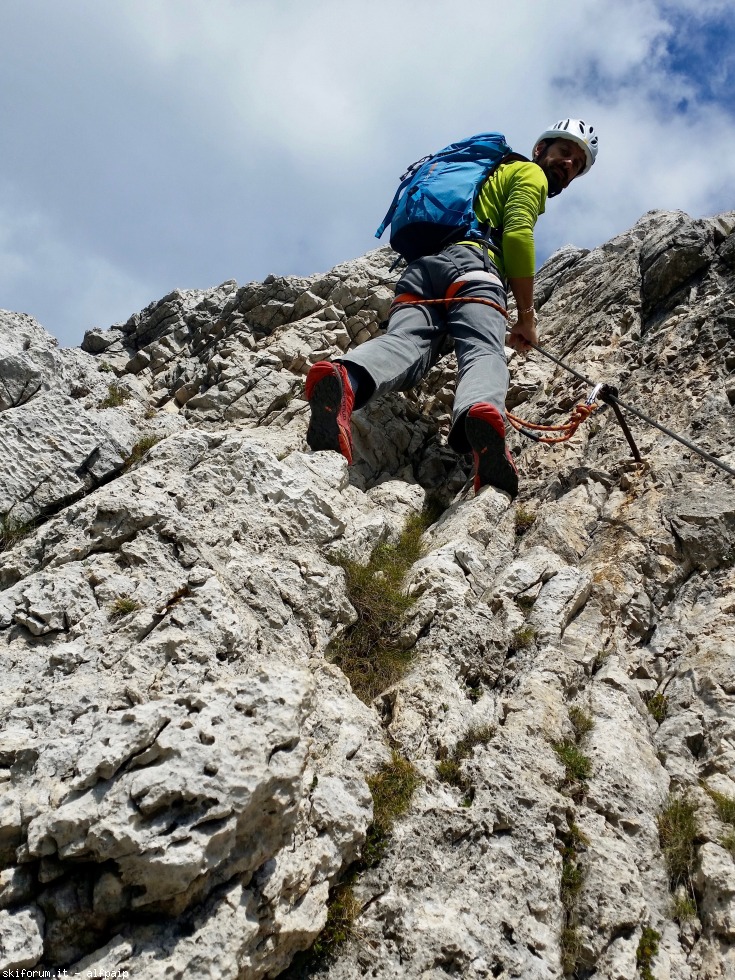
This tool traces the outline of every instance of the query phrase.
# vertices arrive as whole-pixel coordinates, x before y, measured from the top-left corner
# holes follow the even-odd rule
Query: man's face
[[[584,169],[586,165],[586,155],[580,145],[570,140],[559,138],[548,144],[535,156],[535,160],[546,174],[551,195],[561,193]]]

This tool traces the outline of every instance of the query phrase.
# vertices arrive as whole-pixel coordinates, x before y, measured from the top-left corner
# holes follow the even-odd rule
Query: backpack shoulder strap
[[[519,153],[512,151],[511,152],[503,156],[494,166],[490,172],[490,174],[494,173],[501,165],[513,162],[531,162],[527,157]]]

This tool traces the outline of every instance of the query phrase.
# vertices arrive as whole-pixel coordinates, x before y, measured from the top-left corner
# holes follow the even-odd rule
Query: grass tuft
[[[373,821],[368,829],[366,842],[360,860],[348,870],[342,881],[332,889],[328,902],[327,919],[325,926],[311,947],[296,954],[291,966],[283,975],[290,980],[305,980],[321,973],[322,968],[335,961],[341,946],[355,934],[355,923],[363,909],[354,894],[354,886],[361,873],[379,863],[387,847],[395,821],[408,810],[413,794],[422,781],[419,773],[411,763],[394,750],[390,761],[383,765],[379,771],[367,780],[373,799]],[[312,783],[312,789],[318,784],[316,775]]]
[[[558,833],[562,845],[562,870],[560,884],[560,899],[564,910],[565,924],[560,938],[562,963],[565,975],[576,976],[576,971],[580,961],[581,944],[577,922],[576,904],[586,876],[585,870],[579,863],[580,854],[589,843],[588,839],[575,823],[571,823],[567,831]]]
[[[4,514],[0,519],[0,553],[7,551],[17,542],[23,539],[33,531],[36,525],[33,521],[26,522],[10,517]]]
[[[118,383],[113,381],[108,386],[108,391],[106,396],[100,404],[100,407],[104,409],[107,408],[118,407],[130,398],[130,392]]]
[[[528,510],[520,503],[516,508],[514,514],[515,532],[518,537],[523,536],[533,525],[536,519],[536,514]]]
[[[113,601],[110,618],[118,618],[127,615],[141,608],[141,604],[136,600],[127,596],[119,596]]]
[[[469,779],[462,774],[460,762],[451,755],[437,763],[437,775],[440,781],[464,790],[468,788],[470,784]]]
[[[579,854],[589,843],[588,839],[576,824],[572,822],[568,831],[559,835],[563,843],[562,854],[562,871],[560,887],[560,895],[562,903],[568,914],[575,905],[585,877],[584,869],[579,864]]]
[[[714,802],[718,817],[724,823],[728,824],[732,827],[735,827],[735,797],[720,793],[705,787],[708,794]],[[735,831],[731,830],[724,834],[720,842],[721,846],[728,850],[735,859]]]
[[[353,691],[363,702],[369,703],[379,694],[402,677],[411,663],[412,652],[401,649],[399,643],[401,622],[406,612],[416,602],[416,597],[407,595],[403,585],[407,572],[424,553],[422,535],[438,516],[435,508],[431,508],[409,517],[397,543],[377,545],[365,566],[344,557],[337,560],[345,572],[348,597],[358,616],[357,622],[330,643],[328,651],[332,659],[350,680]]]
[[[565,861],[562,866],[561,889],[561,897],[562,903],[567,909],[571,907],[576,903],[577,897],[582,887],[585,875],[583,870],[579,865],[572,861]]]
[[[469,729],[467,733],[455,746],[451,753],[447,753],[437,764],[436,770],[438,778],[443,782],[456,787],[467,794],[471,793],[473,788],[471,779],[462,771],[462,762],[471,756],[475,747],[487,744],[492,738],[495,733],[495,726],[476,726]]]
[[[661,693],[657,693],[650,698],[647,703],[647,709],[659,726],[668,716],[668,698]]]
[[[641,937],[637,948],[636,955],[637,968],[640,974],[641,980],[655,980],[652,970],[653,962],[659,951],[659,942],[661,935],[655,930],[648,926],[643,928]]]
[[[326,925],[313,944],[312,951],[314,959],[324,963],[334,960],[337,949],[353,935],[355,922],[361,911],[361,907],[354,894],[352,882],[346,882],[336,886],[329,899]]]
[[[574,740],[566,738],[551,744],[565,768],[565,785],[583,783],[591,776],[592,766],[591,759],[582,753]]]
[[[373,799],[373,820],[368,830],[361,863],[367,868],[374,867],[381,859],[387,846],[395,821],[408,810],[413,794],[422,781],[418,772],[411,762],[393,751],[391,760],[383,766],[379,772],[368,778],[368,783]]]
[[[150,434],[142,437],[136,442],[124,463],[124,468],[127,469],[141,461],[151,448],[161,441],[161,437]]]
[[[575,738],[578,744],[593,728],[595,723],[593,717],[578,706],[572,706],[568,711],[569,718],[575,733]]]
[[[468,699],[473,703],[478,703],[483,694],[483,688],[481,679],[477,678],[466,682],[466,690]]]
[[[660,843],[666,864],[672,891],[681,885],[691,890],[691,882],[695,861],[695,841],[697,833],[696,818],[697,804],[686,795],[673,793],[669,795],[657,819]]]
[[[707,789],[708,794],[715,804],[718,816],[722,822],[735,826],[735,798],[709,789]]]
[[[572,822],[569,827],[569,830],[565,836],[566,846],[573,848],[576,853],[586,848],[589,844],[589,840],[582,830],[578,826],[576,823]]]
[[[681,891],[672,896],[671,911],[671,915],[672,919],[681,925],[682,924],[696,918],[698,912],[695,899],[689,894]]]
[[[537,633],[535,629],[531,626],[524,626],[514,631],[511,637],[510,644],[510,650],[517,651],[532,647],[535,641]]]
[[[581,952],[581,938],[578,927],[568,925],[563,928],[560,941],[561,951],[561,962],[563,971],[565,976],[575,976]]]

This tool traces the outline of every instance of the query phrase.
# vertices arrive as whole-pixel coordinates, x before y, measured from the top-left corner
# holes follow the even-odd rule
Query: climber
[[[352,462],[351,410],[362,407],[375,394],[412,388],[421,381],[438,358],[447,333],[453,337],[458,364],[458,378],[449,443],[458,453],[473,451],[475,491],[488,484],[515,497],[518,490],[518,473],[506,444],[504,412],[508,380],[505,346],[506,277],[519,310],[507,342],[521,352],[538,342],[533,296],[535,261],[533,231],[538,215],[544,212],[546,199],[560,194],[577,177],[589,171],[595,161],[599,142],[593,127],[578,119],[564,119],[544,131],[533,146],[532,161],[510,152],[484,177],[474,201],[474,223],[485,230],[484,237],[462,229],[445,248],[410,261],[397,284],[387,332],[332,361],[314,363],[306,379],[306,396],[312,410],[306,441],[313,450],[334,450]]]

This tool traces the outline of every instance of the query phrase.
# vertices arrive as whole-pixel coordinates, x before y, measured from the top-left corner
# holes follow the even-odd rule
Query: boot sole
[[[518,477],[505,455],[505,441],[490,423],[481,419],[467,416],[465,423],[465,431],[469,442],[478,459],[476,479],[479,478],[480,487],[490,485],[509,494],[513,499],[518,494]]]
[[[336,376],[327,375],[314,386],[310,402],[311,410],[311,417],[307,433],[307,442],[310,448],[316,451],[329,450],[342,453],[340,442],[340,432],[337,418],[342,398],[342,385]]]

